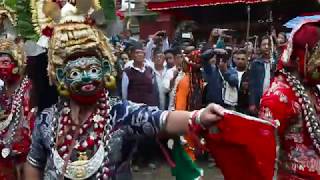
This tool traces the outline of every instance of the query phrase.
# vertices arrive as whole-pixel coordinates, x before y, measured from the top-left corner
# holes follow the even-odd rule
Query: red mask
[[[13,71],[17,66],[12,62],[10,58],[6,57],[0,57],[0,79],[8,83],[12,83],[16,82],[19,78],[19,76],[18,74],[14,74]]]

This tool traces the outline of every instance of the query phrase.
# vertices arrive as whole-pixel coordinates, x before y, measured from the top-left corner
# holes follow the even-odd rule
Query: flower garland
[[[21,115],[26,113],[21,113],[21,110],[28,111],[30,107],[22,107],[26,105],[23,102],[25,94],[29,87],[30,83],[29,78],[25,77],[22,81],[19,88],[16,89],[13,96],[10,114],[8,116],[4,121],[0,122],[0,134],[1,140],[0,138],[0,143],[3,147],[3,148],[1,152],[2,157],[5,158],[9,156],[11,152],[12,144],[19,125],[21,122]]]
[[[285,76],[287,81],[291,87],[295,94],[295,95],[298,99],[299,104],[301,105],[305,123],[310,137],[313,144],[316,149],[317,149],[318,153],[320,153],[320,133],[319,120],[317,117],[316,112],[312,103],[304,87],[298,79],[293,75],[289,72],[288,72],[283,69],[278,72],[282,73]]]
[[[108,153],[110,152],[110,148],[109,143],[111,126],[110,123],[110,115],[109,113],[111,108],[109,104],[109,99],[108,94],[103,94],[97,103],[97,108],[94,113],[89,116],[88,120],[83,123],[80,127],[76,125],[72,124],[71,115],[70,117],[71,109],[69,103],[65,102],[62,109],[61,116],[54,121],[55,127],[53,133],[53,140],[56,140],[52,149],[53,154],[61,157],[54,157],[54,159],[59,159],[63,158],[63,163],[68,160],[70,153],[75,150],[79,154],[78,161],[87,161],[91,169],[90,172],[96,172],[96,179],[105,179],[110,177],[110,171],[108,167],[109,160],[108,159]],[[78,170],[81,166],[74,165],[70,165],[71,167],[67,164],[71,164],[73,163],[66,163],[66,172],[61,172],[62,170],[60,168],[59,174],[66,173],[62,175],[72,179],[77,179],[76,175],[70,173],[72,168]],[[86,152],[88,150],[93,150],[98,149],[92,157],[91,159],[88,159]],[[103,162],[90,166],[91,161],[96,161],[98,155],[98,157],[102,156]],[[61,165],[55,163],[55,167],[61,167]],[[103,151],[100,150],[99,146],[103,146]],[[75,137],[72,137],[73,134],[78,134],[79,136],[75,135]],[[85,172],[83,176],[89,173]],[[59,153],[53,153],[57,151]]]

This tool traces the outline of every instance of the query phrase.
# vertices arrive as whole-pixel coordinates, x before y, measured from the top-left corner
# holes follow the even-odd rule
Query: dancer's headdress
[[[105,68],[108,68],[106,76],[114,75],[113,64],[115,59],[112,53],[112,50],[108,40],[101,31],[94,27],[90,16],[94,11],[100,7],[98,2],[94,0],[77,0],[75,4],[72,4],[68,2],[60,3],[48,0],[44,1],[34,1],[33,8],[33,17],[38,32],[43,32],[45,31],[50,32],[50,39],[48,49],[48,59],[49,57],[48,68],[50,82],[56,85],[59,84],[56,73],[57,68],[61,68],[70,60],[83,56],[96,56],[102,63]]]
[[[0,2],[0,13],[1,25],[3,29],[2,30],[0,38],[0,54],[5,54],[9,55],[16,64],[17,66],[15,70],[16,71],[14,74],[19,74],[23,73],[26,65],[26,57],[23,48],[20,44],[15,41],[16,39],[17,31],[16,33],[15,27],[17,23],[17,18],[15,2],[8,0]]]

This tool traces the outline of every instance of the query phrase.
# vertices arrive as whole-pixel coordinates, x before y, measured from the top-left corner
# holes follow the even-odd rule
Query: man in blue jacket
[[[217,49],[209,49],[204,52],[201,57],[203,61],[202,61],[205,79],[208,84],[207,83],[206,99],[206,103],[211,103],[213,102],[221,105],[225,107],[230,107],[229,105],[225,104],[225,103],[222,96],[222,90],[224,87],[224,80],[232,87],[233,87],[237,88],[238,82],[237,73],[235,69],[230,67],[229,68],[227,63],[228,57],[227,50],[223,49],[215,48]]]
[[[265,36],[261,38],[260,50],[261,52],[260,57],[252,61],[250,68],[249,75],[249,110],[252,115],[257,115],[260,102],[260,100],[264,92],[270,85],[272,76],[273,76],[273,72],[275,68],[271,61],[270,39],[269,36]]]

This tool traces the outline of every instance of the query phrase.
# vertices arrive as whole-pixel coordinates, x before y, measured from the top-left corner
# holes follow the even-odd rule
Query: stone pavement
[[[175,180],[175,178],[171,176],[170,169],[167,164],[163,163],[159,166],[158,166],[156,170],[145,169],[141,169],[139,172],[135,172],[134,175],[134,180]],[[223,176],[218,168],[216,167],[209,168],[207,162],[199,162],[201,163],[197,163],[204,169],[204,176],[205,174],[204,180],[224,180]]]

